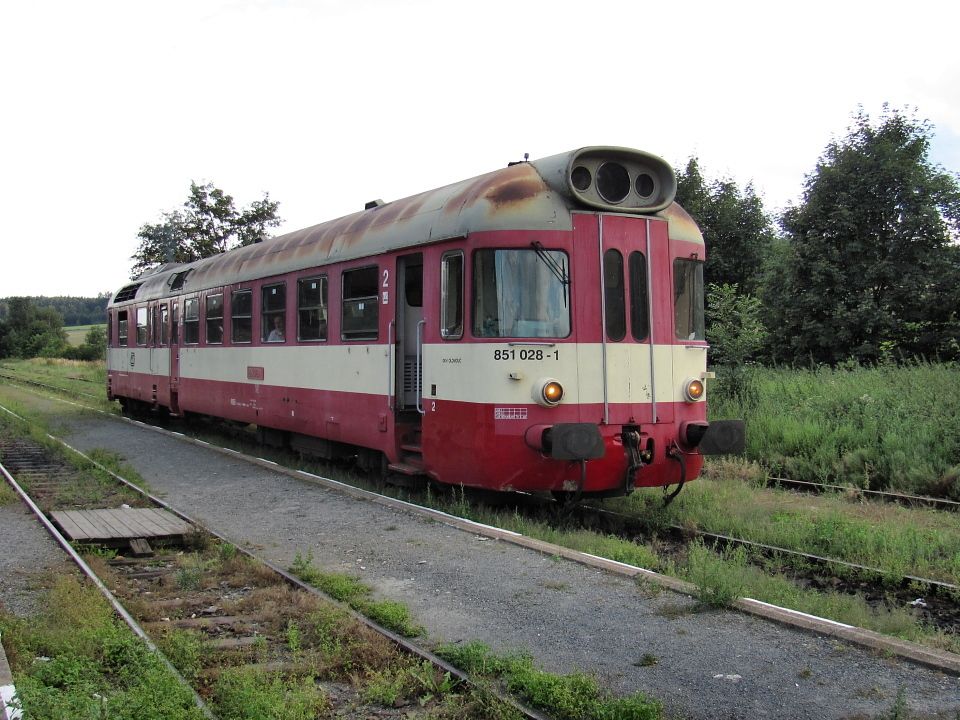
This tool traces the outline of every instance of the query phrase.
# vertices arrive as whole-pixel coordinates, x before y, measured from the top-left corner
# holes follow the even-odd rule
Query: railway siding
[[[237,541],[253,545],[276,564],[290,566],[297,552],[311,552],[325,569],[356,574],[385,597],[405,602],[428,628],[431,640],[453,642],[480,640],[499,651],[529,650],[546,669],[558,672],[593,671],[608,688],[625,695],[640,689],[665,701],[668,710],[694,717],[752,717],[768,713],[783,717],[844,717],[852,713],[876,714],[889,708],[902,687],[911,710],[933,714],[954,712],[960,705],[959,680],[903,662],[882,658],[832,638],[799,632],[730,611],[697,612],[691,599],[647,587],[638,590],[635,580],[500,542],[311,485],[265,467],[260,467],[111,419],[68,416],[61,420],[74,430],[72,442],[85,449],[100,447],[122,452],[150,484],[177,506],[193,508],[195,515]]]

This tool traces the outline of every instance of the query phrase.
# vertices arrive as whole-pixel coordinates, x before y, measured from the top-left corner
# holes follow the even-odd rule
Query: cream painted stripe
[[[602,348],[600,344],[559,344],[542,346],[528,345],[450,343],[426,346],[425,351],[424,386],[428,397],[433,384],[437,386],[436,399],[504,405],[532,403],[535,392],[545,379],[555,379],[565,387],[565,403],[603,403]],[[612,403],[650,403],[652,394],[650,379],[650,353],[648,345],[607,343],[608,378],[608,400]],[[682,383],[689,377],[700,378],[706,369],[706,349],[669,345],[655,345],[654,350],[657,402],[683,402]]]
[[[423,383],[425,397],[436,400],[505,405],[529,405],[545,379],[556,379],[566,388],[565,403],[603,403],[601,344],[579,344],[459,343],[426,344],[423,359]],[[180,378],[287,387],[387,396],[390,371],[388,348],[384,345],[321,345],[282,347],[185,347],[180,349]],[[651,398],[649,345],[607,343],[608,399],[611,403],[650,403]],[[682,385],[687,378],[700,378],[706,369],[706,348],[678,345],[654,345],[656,402],[683,402]],[[125,372],[138,373],[141,367],[162,366],[158,374],[167,375],[170,351],[159,349],[153,352],[165,353],[151,363],[146,349],[111,349],[111,368]],[[263,382],[248,379],[249,367],[264,368]],[[137,353],[133,368],[123,366],[131,353]]]

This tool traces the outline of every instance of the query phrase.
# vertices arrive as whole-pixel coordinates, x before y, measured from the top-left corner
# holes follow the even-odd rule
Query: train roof
[[[363,211],[191,263],[164,265],[125,285],[111,301],[111,305],[152,299],[213,288],[327,264],[372,256],[484,231],[501,230],[571,230],[573,212],[588,210],[659,216],[670,222],[672,237],[703,243],[697,224],[673,201],[677,184],[672,168],[659,157],[635,149],[593,146],[534,161],[517,163],[484,175],[385,204],[372,203]]]

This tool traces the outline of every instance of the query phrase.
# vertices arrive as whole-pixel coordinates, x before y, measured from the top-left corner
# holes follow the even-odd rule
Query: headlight
[[[695,402],[703,398],[704,394],[704,385],[701,380],[694,378],[689,378],[684,382],[683,390],[684,398],[689,402]]]
[[[546,378],[540,380],[534,385],[533,392],[533,399],[539,404],[546,407],[552,407],[558,405],[562,399],[564,391],[562,386],[557,380]]]

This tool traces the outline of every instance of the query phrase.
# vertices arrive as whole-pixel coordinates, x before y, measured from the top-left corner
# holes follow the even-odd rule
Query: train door
[[[418,472],[423,466],[421,439],[422,417],[424,412],[422,391],[423,343],[425,324],[423,302],[423,255],[419,253],[398,258],[395,288],[396,295],[394,304],[396,315],[392,324],[395,329],[394,393],[393,397],[396,420],[398,448],[401,465],[392,467],[407,472]]]
[[[169,338],[170,342],[169,354],[170,362],[169,370],[170,374],[169,386],[170,390],[170,412],[175,415],[179,415],[180,411],[179,404],[179,365],[181,336],[180,338],[179,313],[180,309],[178,300],[173,300],[170,304],[170,317],[171,321]]]
[[[397,268],[396,329],[396,406],[402,412],[415,412],[419,416],[422,409],[422,358],[424,321],[423,312],[423,264],[422,253],[399,258]]]

